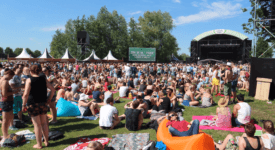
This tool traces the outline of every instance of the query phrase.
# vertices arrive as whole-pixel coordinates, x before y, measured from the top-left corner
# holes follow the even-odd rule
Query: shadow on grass
[[[248,103],[254,102],[254,100],[249,99],[247,100],[244,101]]]
[[[57,141],[59,142],[50,141],[50,145],[47,147],[53,147],[63,145],[70,145],[76,143],[78,139],[83,138],[91,138],[89,139],[100,138],[107,137],[107,135],[105,134],[98,134],[89,136],[78,137],[72,138],[61,140],[63,139],[59,140]]]
[[[97,124],[96,124],[92,122],[91,123],[87,123],[75,124],[70,124],[66,126],[57,127],[53,127],[49,130],[53,131],[56,130],[62,132],[62,133],[76,131],[92,130],[92,129],[97,127],[99,125]]]

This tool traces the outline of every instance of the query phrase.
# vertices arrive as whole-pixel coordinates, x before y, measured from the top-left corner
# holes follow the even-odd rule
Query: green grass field
[[[42,149],[53,150],[61,150],[76,142],[78,138],[83,137],[98,138],[107,137],[111,138],[114,134],[131,133],[125,127],[125,120],[123,120],[118,127],[113,130],[103,130],[99,129],[98,120],[94,121],[78,119],[74,117],[59,117],[57,125],[50,125],[50,130],[57,130],[62,132],[65,134],[65,138],[55,141],[50,141],[49,147],[45,147]],[[267,119],[271,120],[275,123],[275,112],[274,114],[275,107],[274,100],[272,104],[268,104],[264,101],[254,100],[254,98],[248,96],[247,97],[248,93],[242,92],[237,93],[242,93],[246,95],[245,100],[249,103],[252,108],[252,117],[258,121],[263,119]],[[209,108],[201,108],[185,107],[185,112],[184,110],[183,116],[187,121],[191,121],[193,115],[215,115],[217,105]],[[222,140],[229,134],[233,134],[235,136],[239,136],[243,133],[237,133],[225,131],[207,130],[203,130],[208,134],[212,135],[215,141]],[[136,133],[150,133],[150,140],[156,140],[156,132],[152,129],[142,129]],[[117,104],[113,105],[118,109],[120,115],[124,113],[124,108],[125,103],[131,101],[126,99],[121,99],[122,103]],[[37,143],[34,139],[28,143],[20,147],[15,149],[21,150],[32,149],[32,146]],[[29,122],[27,128],[20,130],[30,129],[28,130],[33,131],[33,125]],[[214,96],[214,100],[217,104],[219,97]],[[144,119],[144,124],[150,121],[150,119]],[[230,105],[231,111],[233,110],[233,105]],[[18,131],[9,131],[9,133],[14,133]],[[262,122],[258,122],[259,125],[262,126]],[[11,148],[0,148],[7,150]],[[119,96],[116,92],[115,97]],[[0,132],[2,136],[2,132],[0,131]]]

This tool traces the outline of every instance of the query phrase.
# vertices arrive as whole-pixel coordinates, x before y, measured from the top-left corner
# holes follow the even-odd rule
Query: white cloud
[[[196,7],[200,7],[198,6],[198,2],[195,1],[191,3],[192,5],[192,6]]]
[[[56,31],[58,29],[65,30],[65,26],[63,25],[64,26],[61,25],[59,26],[45,27],[40,30],[47,32],[50,31]]]
[[[131,15],[141,14],[143,12],[141,11],[135,11],[137,12],[128,13]]]
[[[173,19],[175,25],[179,25],[191,23],[201,22],[210,20],[215,19],[220,19],[232,17],[236,16],[238,14],[242,13],[241,8],[241,3],[231,4],[231,2],[222,2],[224,1],[218,2],[214,2],[209,5],[206,0],[204,2],[200,4],[203,8],[205,10],[200,11],[199,13],[186,16],[182,16],[178,17],[175,19]]]
[[[181,1],[179,0],[171,0],[176,3],[181,3]]]

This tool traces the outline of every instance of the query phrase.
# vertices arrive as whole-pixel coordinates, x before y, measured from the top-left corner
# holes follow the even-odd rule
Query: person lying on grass
[[[169,122],[167,122],[166,127],[168,127],[168,129],[171,135],[174,136],[180,136],[178,137],[189,136],[194,135],[199,133],[199,120],[195,120],[191,122],[191,124],[184,120],[183,121],[179,121],[179,118],[176,112],[172,111],[168,114],[168,118]]]

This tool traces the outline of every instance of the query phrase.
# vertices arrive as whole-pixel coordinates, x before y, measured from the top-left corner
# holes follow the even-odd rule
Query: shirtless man
[[[229,102],[232,103],[230,100],[231,90],[231,84],[233,76],[231,65],[231,63],[229,62],[227,62],[227,67],[225,68],[227,68],[225,72],[225,76],[224,83],[225,81],[224,86],[224,91],[225,99],[229,99]]]
[[[26,79],[29,78],[30,78],[30,73],[29,66],[30,65],[26,64],[23,69],[23,74],[22,79],[25,84]]]

